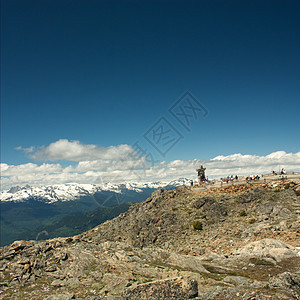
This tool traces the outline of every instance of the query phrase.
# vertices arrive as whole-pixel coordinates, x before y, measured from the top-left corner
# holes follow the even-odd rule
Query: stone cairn
[[[196,170],[198,174],[198,180],[199,184],[200,184],[206,180],[205,171],[207,169],[202,166],[204,165],[201,165],[200,168],[199,168]]]

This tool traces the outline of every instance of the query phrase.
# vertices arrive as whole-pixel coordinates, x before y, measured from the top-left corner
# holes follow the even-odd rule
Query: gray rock
[[[198,199],[194,201],[192,206],[197,209],[201,208],[205,203],[205,199],[203,198],[199,198],[201,199]]]
[[[240,285],[249,284],[253,281],[251,279],[241,276],[226,276],[223,280],[224,282],[233,284],[234,285]]]
[[[101,290],[101,294],[121,294],[122,292],[128,284],[129,281],[115,274],[113,274],[108,273],[104,275],[102,281],[106,284],[104,288]]]
[[[66,280],[65,285],[72,287],[75,287],[80,284],[80,282],[78,278],[68,278],[70,279]]]
[[[197,297],[198,293],[198,284],[196,280],[189,278],[176,277],[178,278],[160,280],[138,285],[137,287],[127,289],[123,294],[124,299],[133,300],[146,300],[153,299],[151,300],[160,299],[191,299]]]
[[[295,299],[300,299],[300,276],[295,274],[292,274],[288,272],[285,272],[273,277],[269,280],[269,287],[274,288],[280,288],[287,291],[292,294]]]
[[[66,300],[75,299],[75,296],[72,294],[56,294],[52,295],[46,298],[48,300]]]
[[[59,287],[66,285],[66,282],[62,280],[58,279],[54,280],[51,284],[52,286]]]
[[[271,258],[278,262],[285,258],[294,257],[298,255],[296,248],[292,246],[278,240],[266,238],[259,241],[252,242],[241,248],[238,252],[243,256],[266,259]]]

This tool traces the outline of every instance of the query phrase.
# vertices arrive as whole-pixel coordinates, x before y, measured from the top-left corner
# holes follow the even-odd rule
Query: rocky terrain
[[[6,299],[247,299],[300,299],[300,258],[297,247],[300,247],[300,197],[299,182],[284,181],[267,183],[226,186],[201,192],[196,188],[178,187],[173,190],[158,189],[146,201],[132,205],[128,211],[80,235],[43,241],[17,241],[10,245],[1,248],[0,281],[0,296]]]

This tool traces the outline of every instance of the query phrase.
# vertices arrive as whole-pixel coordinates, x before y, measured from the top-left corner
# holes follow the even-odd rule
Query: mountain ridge
[[[82,196],[91,196],[98,192],[111,191],[111,192],[120,193],[125,190],[130,190],[140,192],[144,189],[152,189],[174,187],[185,183],[189,183],[191,179],[180,178],[169,182],[154,182],[144,183],[138,182],[122,183],[118,184],[109,182],[104,184],[86,184],[70,183],[55,185],[50,185],[34,187],[27,185],[22,187],[18,186],[14,186],[7,190],[1,191],[0,196],[0,200],[3,202],[16,202],[34,198],[37,199],[42,199],[49,204],[58,201],[70,201],[78,198]]]
[[[88,231],[72,237],[58,238],[42,241],[17,241],[10,245],[3,247],[0,269],[3,273],[1,284],[4,298],[41,299],[110,299],[114,300],[169,299],[211,299],[215,300],[226,299],[273,299],[277,300],[300,299],[300,259],[299,255],[300,221],[298,209],[300,205],[299,182],[286,181],[275,185],[265,183],[228,186],[200,193],[196,188],[178,187],[172,190],[158,189],[145,201],[132,205],[128,211]]]

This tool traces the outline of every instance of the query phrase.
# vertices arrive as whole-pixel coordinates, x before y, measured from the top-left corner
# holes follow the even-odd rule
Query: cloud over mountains
[[[17,147],[18,150],[22,150],[27,153],[32,153],[28,156],[37,161],[53,161],[64,160],[80,162],[81,161],[88,161],[100,159],[101,160],[118,160],[125,156],[133,155],[135,151],[128,145],[122,145],[106,147],[89,144],[86,145],[82,144],[78,141],[70,141],[66,139],[61,139],[47,146],[43,146],[36,149],[36,151],[34,147],[27,148]]]
[[[270,173],[273,169],[277,170],[282,167],[289,171],[300,171],[300,152],[292,153],[287,153],[284,151],[277,151],[264,156],[252,155],[248,154],[244,155],[239,153],[226,156],[220,155],[209,160],[205,161],[197,159],[191,160],[176,160],[168,162],[164,161],[158,163],[154,165],[147,164],[147,157],[141,157],[130,145],[122,145],[106,147],[94,145],[88,145],[82,144],[78,141],[70,141],[66,139],[61,139],[47,146],[36,148],[35,147],[25,148],[18,147],[17,150],[22,150],[34,160],[39,161],[45,161],[42,163],[31,163],[16,165],[1,164],[2,188],[5,189],[15,185],[40,185],[57,184],[70,182],[87,183],[95,183],[100,184],[104,182],[144,181],[144,182],[160,180],[172,180],[179,177],[185,177],[196,178],[196,174],[195,169],[202,163],[207,169],[207,175],[217,177],[234,174],[243,175]],[[70,161],[69,165],[63,167],[60,161]]]

